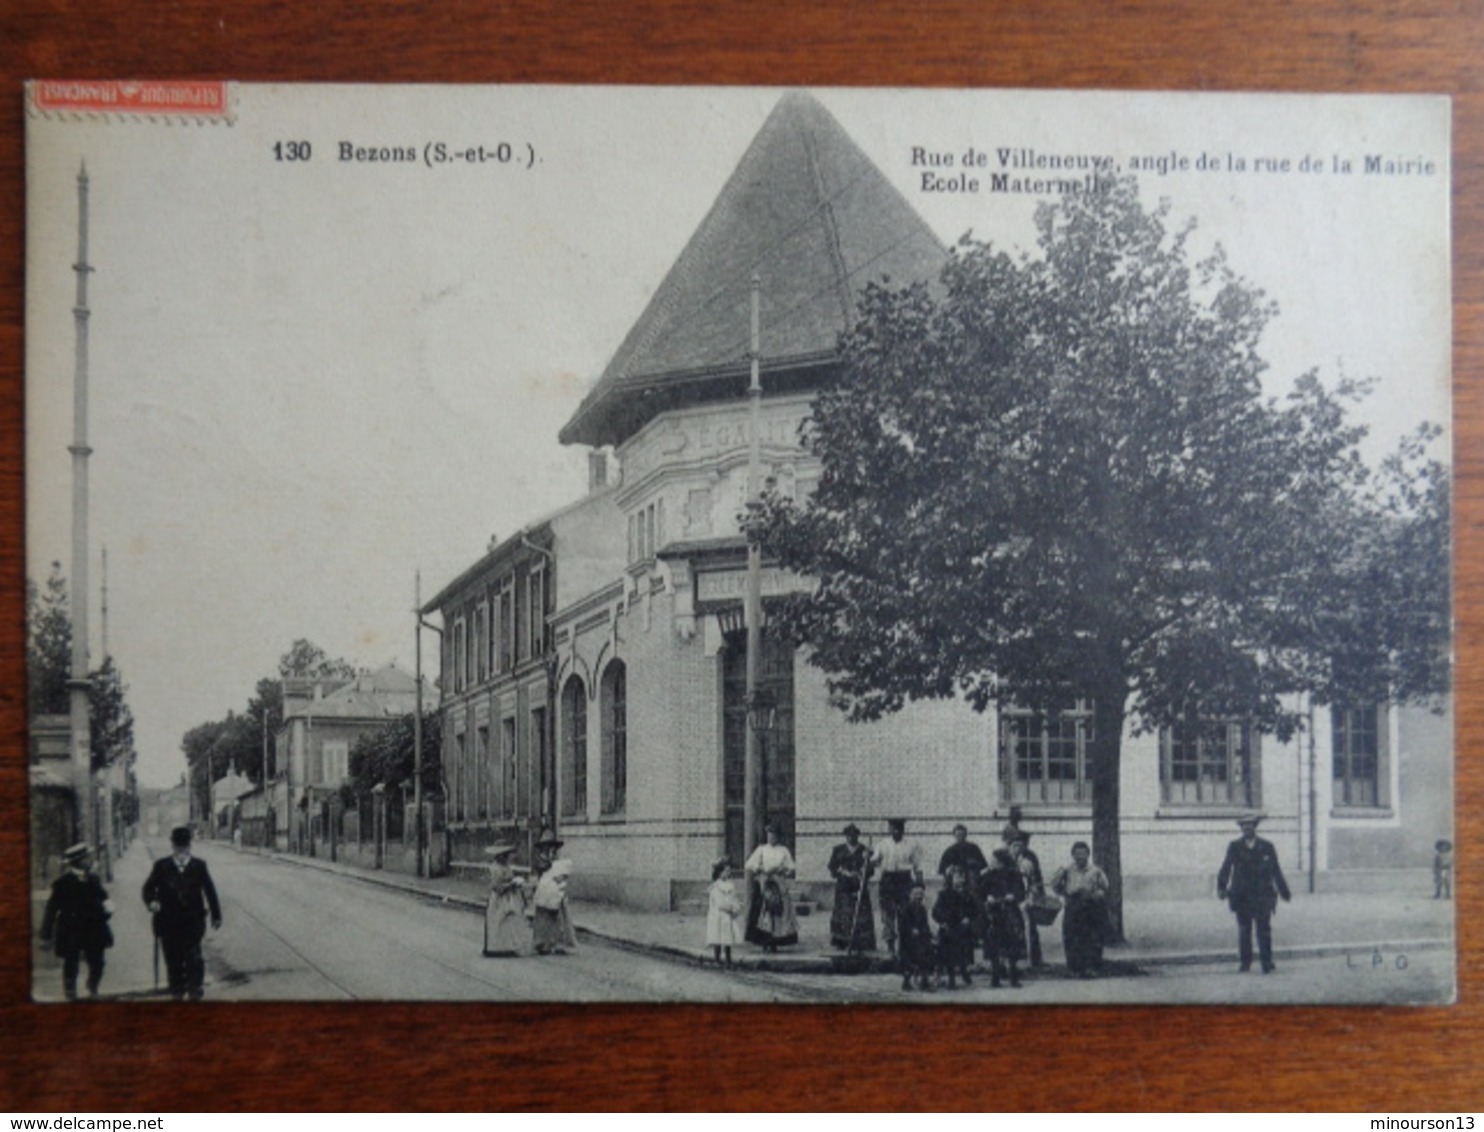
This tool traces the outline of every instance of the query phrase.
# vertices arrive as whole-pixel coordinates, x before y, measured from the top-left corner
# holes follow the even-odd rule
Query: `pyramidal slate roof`
[[[818,101],[807,93],[789,92],[780,99],[710,209],[581,406],[560,433],[562,443],[618,444],[651,414],[634,404],[662,389],[709,384],[747,373],[750,342],[750,285],[754,273],[760,278],[761,365],[765,372],[827,362],[834,356],[839,335],[853,320],[857,295],[865,285],[886,276],[897,284],[936,277],[948,253],[934,233]]]

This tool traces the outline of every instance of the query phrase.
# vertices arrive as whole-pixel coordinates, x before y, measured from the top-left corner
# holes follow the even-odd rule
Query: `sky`
[[[415,577],[425,600],[502,538],[586,490],[585,452],[556,438],[703,216],[781,92],[750,88],[376,87],[238,86],[233,124],[28,119],[27,274],[27,570],[39,581],[55,559],[70,576],[72,393],[78,167],[90,174],[90,649],[102,657],[100,553],[108,548],[108,646],[128,685],[144,784],[168,785],[185,769],[179,739],[190,727],[241,709],[297,637],[361,666],[414,665]],[[1195,249],[1224,246],[1232,267],[1280,306],[1263,342],[1275,396],[1306,370],[1378,381],[1362,413],[1373,429],[1364,451],[1373,462],[1422,420],[1449,424],[1449,119],[1446,99],[1414,97],[826,90],[813,92],[947,244],[968,232],[1010,248],[1032,248],[1035,193],[990,192],[1002,155],[1106,155],[1123,171],[1141,158],[1144,199],[1168,198],[1175,220],[1196,219]],[[341,161],[342,146],[423,151],[440,140],[453,149],[511,144],[509,164]],[[923,176],[958,177],[969,149],[985,156],[977,191],[928,190]],[[1431,173],[1365,173],[1365,156],[1433,166]],[[274,143],[310,142],[309,161],[278,160]],[[425,636],[424,671],[437,671],[436,639]]]

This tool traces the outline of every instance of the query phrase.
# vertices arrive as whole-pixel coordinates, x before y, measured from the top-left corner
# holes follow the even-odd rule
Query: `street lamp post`
[[[766,742],[775,725],[777,712],[777,696],[768,689],[756,688],[745,696],[749,740],[757,747],[759,768],[756,805],[758,811],[756,818],[761,822],[765,820],[768,801],[767,794],[766,761]]]
[[[744,613],[746,637],[745,676],[745,697],[751,722],[754,704],[759,693],[758,682],[760,667],[762,607],[761,598],[761,548],[750,534],[748,540]],[[755,510],[759,497],[761,453],[760,448],[760,407],[762,391],[760,377],[760,278],[754,274],[751,283],[751,322],[749,402],[749,452],[747,478],[747,505]],[[763,768],[760,732],[749,725],[745,739],[744,764],[744,853],[749,854],[762,839],[761,818],[764,799],[760,799],[760,782]]]

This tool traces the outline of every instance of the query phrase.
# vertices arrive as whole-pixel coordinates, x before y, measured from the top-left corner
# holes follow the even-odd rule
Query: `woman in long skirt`
[[[869,850],[859,842],[859,828],[852,822],[843,831],[847,843],[834,847],[827,869],[835,881],[835,895],[830,927],[831,943],[834,948],[851,952],[872,952],[876,947],[873,910],[868,883],[871,870],[871,855]]]
[[[1107,901],[1109,882],[1105,872],[1090,863],[1090,846],[1080,841],[1072,846],[1073,863],[1058,870],[1052,880],[1052,890],[1064,898],[1063,927],[1064,948],[1069,972],[1079,977],[1090,977],[1101,967],[1107,928]]]
[[[788,848],[780,844],[778,827],[770,823],[766,828],[767,843],[758,845],[746,863],[745,870],[750,882],[751,900],[748,917],[747,940],[772,952],[780,946],[798,943],[798,935],[791,885],[795,872],[794,860]]]
[[[496,844],[485,851],[493,859],[490,869],[490,895],[486,911],[484,952],[485,957],[520,955],[530,950],[531,934],[525,917],[526,897],[524,880],[509,863],[516,847],[509,844]]]

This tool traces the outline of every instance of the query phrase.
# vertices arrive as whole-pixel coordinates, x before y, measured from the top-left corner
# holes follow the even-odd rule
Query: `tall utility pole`
[[[92,269],[88,263],[88,179],[84,163],[78,175],[79,227],[79,253],[74,268],[77,276],[75,305],[74,438],[69,450],[72,456],[73,489],[72,510],[72,632],[71,677],[68,681],[73,779],[76,801],[76,839],[94,842],[101,832],[96,828],[92,778],[88,662],[88,610],[90,599],[88,580],[88,457],[92,454],[87,442],[88,319],[87,281]]]
[[[425,876],[422,786],[422,662],[421,636],[423,621],[420,594],[420,569],[415,574],[415,695],[414,718],[414,820],[415,830],[416,876]]]
[[[745,678],[745,702],[747,709],[744,763],[744,853],[749,854],[763,839],[762,823],[764,799],[760,798],[762,764],[760,735],[756,718],[761,652],[761,550],[755,538],[749,537],[744,612],[746,635]],[[751,325],[749,407],[749,452],[747,482],[747,505],[750,510],[758,504],[761,456],[760,447],[760,406],[762,391],[760,381],[760,278],[754,274],[751,283]]]
[[[108,631],[108,590],[107,549],[105,545],[101,552],[101,622],[100,626],[101,642],[101,655],[105,660],[110,657]]]
[[[441,651],[444,630],[423,619],[420,591],[420,570],[415,573],[415,610],[416,628],[415,665],[416,703],[414,714],[414,798],[417,853],[417,876],[423,876],[428,874],[426,855],[429,843],[427,825],[425,821],[422,785],[423,778],[422,705],[423,686],[422,671],[422,631],[427,628],[438,636]]]

